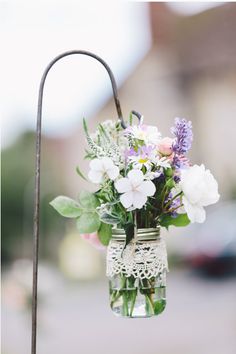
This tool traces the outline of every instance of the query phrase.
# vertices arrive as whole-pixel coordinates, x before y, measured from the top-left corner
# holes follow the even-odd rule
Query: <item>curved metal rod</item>
[[[44,72],[41,80],[39,90],[38,103],[36,139],[36,155],[35,178],[35,189],[34,212],[34,224],[33,229],[34,227],[33,235],[34,235],[33,258],[33,273],[32,296],[32,326],[31,349],[31,354],[36,354],[37,323],[37,298],[38,276],[38,264],[39,242],[39,224],[40,202],[40,171],[41,149],[41,133],[42,111],[43,93],[45,81],[49,71],[56,62],[65,57],[70,55],[79,54],[86,55],[91,57],[97,60],[104,66],[108,73],[110,78],[113,92],[114,99],[118,116],[118,119],[120,119],[122,127],[127,128],[123,119],[121,108],[117,93],[117,87],[115,79],[113,74],[110,68],[104,60],[98,56],[90,52],[81,50],[73,50],[61,54],[56,57],[49,63]]]
[[[142,115],[138,112],[134,110],[132,110],[131,113],[137,117],[139,121],[139,123],[141,123]]]

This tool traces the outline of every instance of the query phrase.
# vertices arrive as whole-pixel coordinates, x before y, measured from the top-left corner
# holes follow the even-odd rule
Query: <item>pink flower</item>
[[[80,234],[81,237],[85,240],[86,240],[96,248],[100,250],[104,250],[106,248],[100,241],[98,237],[98,236],[97,232],[93,232],[95,233],[85,234]]]
[[[172,147],[173,143],[173,139],[169,138],[170,137],[166,137],[162,139],[161,139],[159,143],[158,144],[158,150],[162,155],[167,156],[171,155],[173,151]]]

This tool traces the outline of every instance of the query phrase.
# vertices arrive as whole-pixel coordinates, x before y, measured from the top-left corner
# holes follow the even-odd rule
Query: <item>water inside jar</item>
[[[109,283],[110,289],[110,302],[111,308],[114,313],[119,316],[130,317],[130,318],[147,317],[158,315],[164,311],[166,304],[166,287],[164,283],[161,274],[157,277],[149,279],[135,279],[132,277],[127,278],[121,275],[119,275],[112,278]]]

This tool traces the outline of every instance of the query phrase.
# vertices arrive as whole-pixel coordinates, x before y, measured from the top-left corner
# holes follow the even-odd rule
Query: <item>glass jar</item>
[[[149,317],[161,314],[166,307],[166,273],[168,269],[166,247],[165,242],[160,236],[160,228],[149,228],[147,229],[138,229],[136,236],[125,248],[125,232],[121,229],[114,229],[112,235],[107,251],[107,275],[109,279],[110,305],[112,310],[116,315],[125,317],[134,318]]]

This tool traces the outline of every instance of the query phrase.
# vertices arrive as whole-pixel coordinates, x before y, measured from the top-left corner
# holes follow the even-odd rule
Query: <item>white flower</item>
[[[161,171],[155,171],[155,172],[148,170],[145,174],[145,179],[148,180],[152,180],[159,177],[162,173]]]
[[[144,141],[147,144],[153,144],[157,145],[161,138],[161,134],[155,126],[150,126],[142,124],[138,125],[137,127],[137,125],[131,126],[126,129],[126,133],[130,134],[133,138]]]
[[[206,170],[204,165],[199,166],[195,165],[181,171],[181,180],[179,185],[182,190],[184,194],[183,198],[182,198],[185,209],[189,218],[191,222],[197,222],[201,223],[205,221],[205,211],[203,207],[212,204],[216,203],[219,199],[218,186],[217,182],[209,170]]]
[[[128,155],[128,159],[133,166],[133,168],[141,169],[144,165],[145,166],[147,170],[151,169],[152,163],[156,158],[156,150],[152,147],[154,146],[141,146],[135,154],[131,154],[129,157]]]
[[[90,170],[88,174],[89,179],[94,183],[98,183],[97,184],[101,183],[104,179],[108,177],[109,179],[114,180],[118,177],[119,173],[119,168],[115,165],[111,159],[107,157],[104,157],[99,159],[100,158],[93,159],[90,163]]]
[[[164,157],[160,158],[160,159],[156,161],[156,165],[161,167],[165,169],[168,168],[170,168],[171,167],[170,162],[170,160],[165,157]]]
[[[142,169],[143,165],[148,171],[151,167],[152,163],[148,158],[143,158],[139,156],[133,156],[129,157],[130,162],[133,166],[133,168],[138,169]]]
[[[141,170],[135,169],[129,172],[126,178],[121,178],[115,183],[115,187],[120,194],[121,192],[120,201],[125,208],[135,207],[133,208],[141,209],[147,201],[147,197],[154,195],[156,189],[154,184],[150,181],[144,181],[144,176]]]

